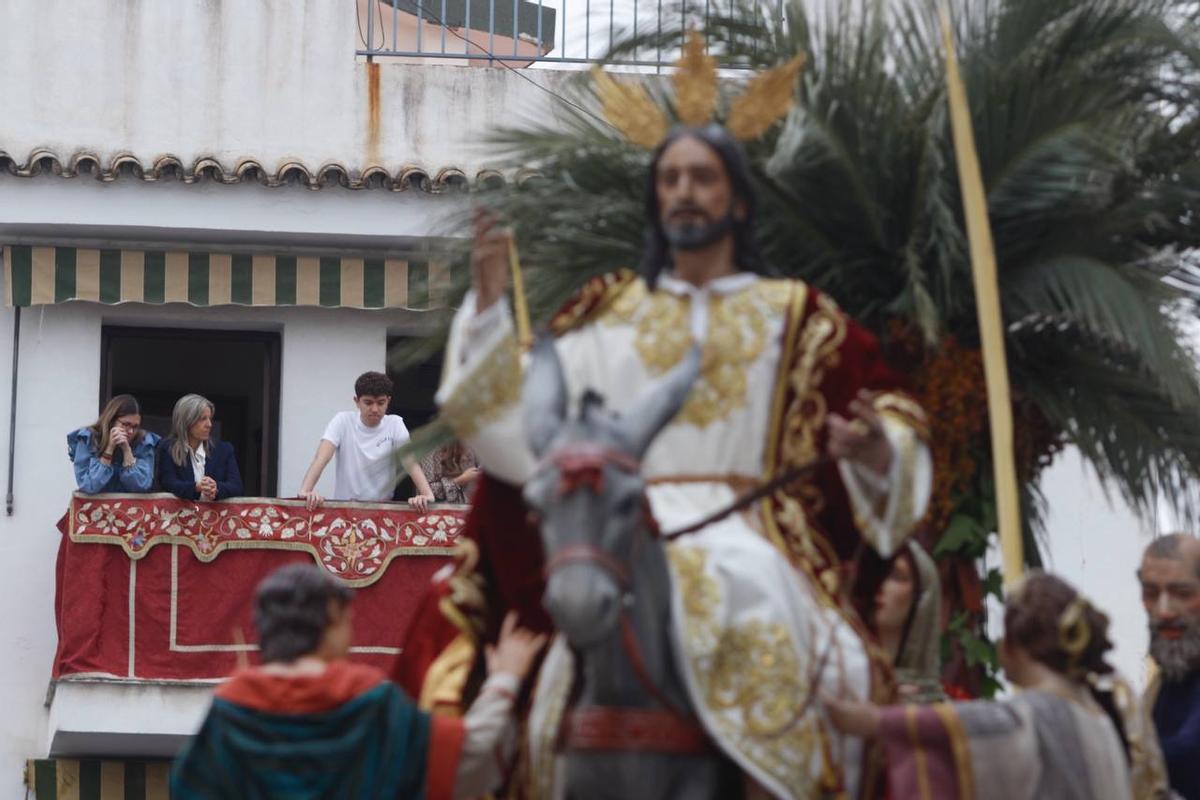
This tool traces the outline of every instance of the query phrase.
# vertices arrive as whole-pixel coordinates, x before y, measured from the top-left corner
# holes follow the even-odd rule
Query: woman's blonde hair
[[[181,466],[189,459],[190,449],[189,444],[189,429],[200,420],[206,407],[215,417],[215,407],[213,403],[201,395],[195,394],[189,394],[180,398],[176,403],[173,410],[171,426],[173,441],[170,448],[170,454],[175,464]]]
[[[101,412],[96,422],[89,426],[92,435],[91,442],[97,454],[102,454],[107,451],[111,437],[111,431],[119,417],[136,414],[140,416],[140,408],[138,402],[131,394],[119,394],[110,399]],[[140,442],[144,432],[140,429],[129,442],[131,448],[135,446]]]

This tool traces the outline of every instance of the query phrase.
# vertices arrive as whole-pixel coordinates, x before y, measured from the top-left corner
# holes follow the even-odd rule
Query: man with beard
[[[1200,800],[1200,540],[1193,536],[1175,533],[1158,538],[1146,549],[1138,574],[1150,626],[1150,653],[1161,673],[1147,691],[1147,705],[1153,708],[1153,718],[1167,766],[1171,788],[1188,800]]]

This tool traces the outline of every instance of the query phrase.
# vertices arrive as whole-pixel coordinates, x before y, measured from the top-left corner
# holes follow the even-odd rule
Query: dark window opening
[[[421,363],[402,369],[393,368],[390,357],[386,372],[395,385],[388,412],[400,415],[409,431],[414,431],[430,422],[436,415],[435,395],[440,381],[443,353],[440,351]],[[415,494],[415,486],[406,474],[399,483],[393,495],[393,499],[406,500]],[[408,337],[397,337],[388,338],[388,349],[389,355],[412,340]]]
[[[213,436],[232,445],[243,478],[245,496],[277,496],[280,335],[275,333],[215,330],[106,326],[102,329],[101,404],[114,394],[129,393],[138,399],[142,409],[143,427],[165,437],[169,436],[174,403],[185,394],[196,393],[207,397],[215,406]]]

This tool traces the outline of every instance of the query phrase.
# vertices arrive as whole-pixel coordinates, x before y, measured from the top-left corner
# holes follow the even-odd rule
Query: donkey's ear
[[[539,338],[533,348],[530,366],[525,379],[523,398],[523,415],[529,446],[535,455],[540,457],[563,422],[566,412],[567,394],[564,374],[557,353],[553,337],[547,335]]]
[[[668,373],[644,388],[618,422],[618,429],[623,441],[634,456],[640,459],[658,434],[682,408],[698,375],[701,361],[701,352],[699,346],[693,346],[681,362]]]

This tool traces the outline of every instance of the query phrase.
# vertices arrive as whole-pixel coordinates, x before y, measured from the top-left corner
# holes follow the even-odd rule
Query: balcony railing
[[[445,59],[473,66],[528,66],[533,64],[584,65],[603,59],[615,44],[630,36],[637,38],[690,27],[703,30],[708,19],[722,12],[729,14],[729,1],[695,0],[680,7],[670,0],[437,0],[356,0],[360,46],[356,53],[364,58]],[[624,66],[659,69],[670,64],[677,55],[656,45],[622,55],[610,62]],[[764,0],[757,13],[783,20],[785,0]]]

